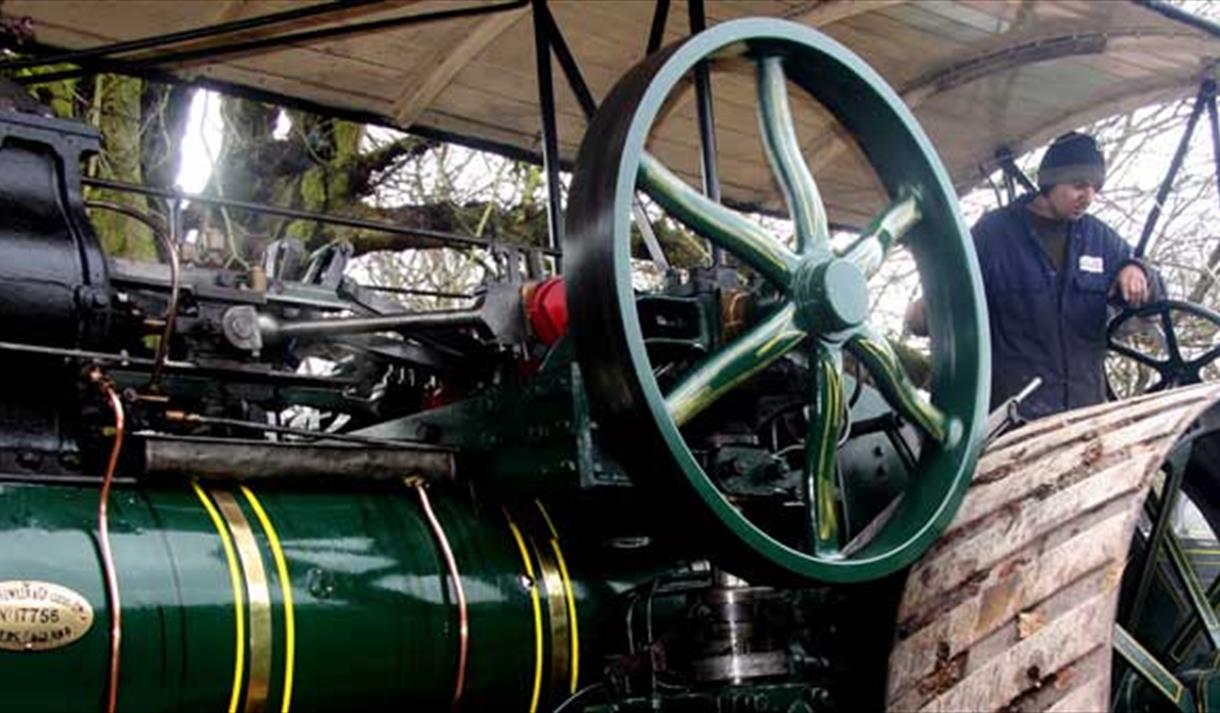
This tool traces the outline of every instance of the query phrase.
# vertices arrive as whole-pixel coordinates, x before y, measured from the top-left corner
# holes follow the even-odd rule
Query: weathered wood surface
[[[981,458],[975,480],[954,522],[910,574],[899,609],[895,645],[890,657],[887,707],[896,711],[1107,710],[1110,683],[1111,635],[1120,581],[1134,524],[1150,480],[1174,443],[1198,416],[1220,399],[1220,385],[1206,385],[1075,411],[1031,424],[997,441]]]

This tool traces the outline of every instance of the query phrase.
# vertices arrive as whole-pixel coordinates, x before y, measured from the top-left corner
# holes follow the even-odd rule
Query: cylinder
[[[451,707],[459,674],[461,637],[457,593],[436,532],[423,510],[418,491],[409,485],[357,492],[272,491],[263,485],[185,483],[177,487],[116,489],[110,500],[110,531],[122,612],[118,710],[297,711],[351,709],[447,710]],[[596,648],[582,632],[596,631],[612,592],[606,585],[579,579],[580,563],[567,561],[563,540],[541,501],[476,510],[464,500],[430,491],[429,502],[451,548],[467,604],[468,652],[460,698],[464,709],[548,710],[595,674]],[[109,664],[110,618],[96,529],[98,491],[93,488],[0,483],[0,669],[5,709],[29,711],[102,710]],[[92,610],[92,623],[83,628],[82,607]]]

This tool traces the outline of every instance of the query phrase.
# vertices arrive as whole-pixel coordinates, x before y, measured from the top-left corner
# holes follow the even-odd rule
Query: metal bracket
[[[1027,420],[1019,411],[1020,404],[1040,386],[1042,382],[1041,378],[1035,376],[1020,392],[1008,399],[998,408],[988,416],[985,442],[985,447],[1005,433],[1025,424]]]

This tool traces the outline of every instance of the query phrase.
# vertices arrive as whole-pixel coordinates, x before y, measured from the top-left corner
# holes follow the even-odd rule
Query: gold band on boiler
[[[285,658],[283,690],[281,708],[281,713],[289,713],[293,689],[295,650],[295,619],[290,577],[282,547],[277,533],[270,519],[253,491],[243,485],[240,489],[247,499],[263,529],[271,549],[280,584],[285,628]]]
[[[262,713],[266,707],[269,689],[272,653],[272,626],[270,593],[266,572],[262,561],[257,542],[236,498],[229,492],[214,489],[210,494],[216,503],[232,534],[245,579],[249,603],[249,677],[246,688],[245,713]]]
[[[212,502],[196,482],[192,482],[192,487],[210,518],[220,538],[228,567],[232,588],[236,626],[236,649],[232,689],[228,713],[236,713],[237,705],[239,701],[244,670],[245,635],[244,630],[244,602],[242,582],[233,545],[227,527]]]
[[[570,636],[570,674],[569,693],[574,694],[577,690],[579,675],[579,651],[578,620],[575,599],[571,581],[559,543],[559,536],[551,518],[540,500],[534,500],[550,534],[550,545],[554,552],[563,584],[563,592],[566,602]]]
[[[532,532],[530,540],[538,563],[540,575],[545,593],[550,635],[551,651],[550,674],[548,687],[552,690],[567,685],[570,676],[571,642],[567,608],[564,593],[563,579],[553,550],[549,545],[550,537],[536,527],[533,532],[541,536],[536,538]],[[542,539],[542,547],[537,541]]]

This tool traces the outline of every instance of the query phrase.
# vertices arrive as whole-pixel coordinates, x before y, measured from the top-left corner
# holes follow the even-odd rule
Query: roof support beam
[[[392,105],[391,114],[400,127],[409,127],[417,121],[432,103],[456,77],[466,67],[493,42],[528,13],[528,8],[522,7],[496,14],[484,19],[455,46],[445,46],[435,62],[424,65],[436,67],[426,75],[421,82],[413,82]]]

